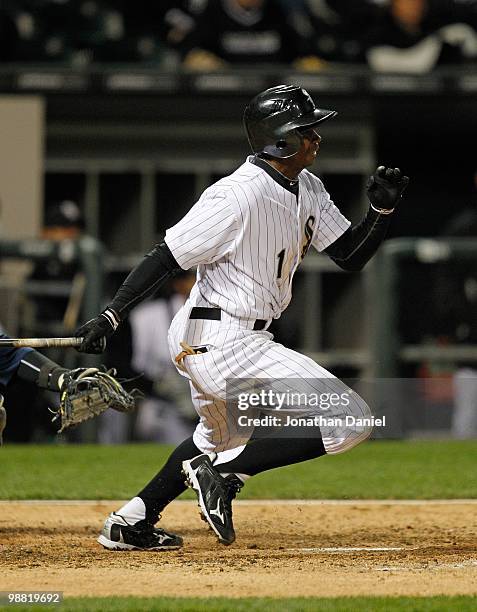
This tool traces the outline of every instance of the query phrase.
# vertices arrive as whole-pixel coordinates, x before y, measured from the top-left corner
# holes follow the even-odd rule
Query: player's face
[[[313,164],[320,148],[321,137],[316,130],[316,128],[309,128],[305,130],[299,130],[302,137],[302,145],[295,157],[297,162],[299,162],[303,167],[307,167]]]

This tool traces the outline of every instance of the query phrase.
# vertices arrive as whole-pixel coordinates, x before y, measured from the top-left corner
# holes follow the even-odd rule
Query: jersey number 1
[[[277,254],[278,261],[277,278],[281,278],[282,271],[285,255],[285,249],[283,249]]]

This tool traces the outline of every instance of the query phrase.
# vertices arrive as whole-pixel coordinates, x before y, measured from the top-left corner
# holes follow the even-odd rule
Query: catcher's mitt
[[[97,368],[79,368],[67,372],[61,385],[60,398],[60,404],[53,420],[60,419],[61,423],[60,433],[66,429],[96,416],[111,408],[121,412],[129,412],[135,409],[135,397],[126,391],[115,377],[116,371],[112,369],[108,371],[102,371]]]

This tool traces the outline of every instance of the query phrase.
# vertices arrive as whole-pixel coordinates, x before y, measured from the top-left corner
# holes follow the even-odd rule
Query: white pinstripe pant
[[[239,379],[268,379],[275,391],[289,390],[316,395],[347,392],[349,397],[348,405],[329,406],[324,409],[318,406],[302,406],[290,408],[292,416],[322,416],[332,420],[333,424],[320,426],[323,443],[328,454],[337,454],[352,448],[370,435],[372,428],[366,425],[347,424],[346,417],[371,418],[371,412],[365,401],[342,382],[308,357],[274,342],[272,334],[266,331],[252,331],[254,322],[230,317],[222,312],[222,321],[189,319],[191,304],[187,302],[174,318],[169,331],[169,346],[172,358],[181,352],[180,341],[186,342],[192,347],[207,346],[208,352],[186,356],[177,370],[190,381],[192,401],[200,419],[194,434],[194,442],[201,451],[221,453],[215,463],[222,463],[238,456],[253,433],[253,427],[240,426],[238,417],[242,414],[235,403],[226,400],[228,381]],[[264,414],[277,412],[262,405],[256,410]]]

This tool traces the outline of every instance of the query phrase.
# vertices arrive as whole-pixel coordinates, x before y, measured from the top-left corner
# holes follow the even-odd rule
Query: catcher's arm
[[[54,416],[53,421],[60,419],[61,426],[58,433],[98,415],[111,408],[121,412],[132,412],[135,408],[135,396],[126,391],[115,377],[115,370],[103,371],[96,368],[79,368],[65,372],[60,379],[60,405]]]

